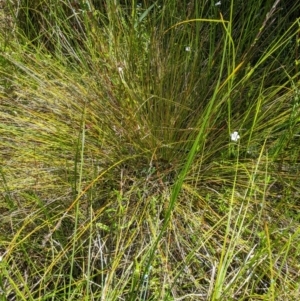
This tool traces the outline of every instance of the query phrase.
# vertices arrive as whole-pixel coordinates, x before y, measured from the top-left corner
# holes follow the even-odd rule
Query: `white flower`
[[[191,50],[192,49],[188,46],[186,46],[185,49],[185,51],[190,52]]]
[[[220,6],[221,5],[221,1],[219,1],[215,3],[215,6]]]
[[[234,132],[230,134],[231,138],[231,141],[233,141],[237,142],[240,138],[240,137],[237,131],[234,131]]]
[[[124,77],[124,72],[122,67],[121,66],[117,66],[119,67],[117,68],[119,73],[119,75],[122,81],[125,82]]]

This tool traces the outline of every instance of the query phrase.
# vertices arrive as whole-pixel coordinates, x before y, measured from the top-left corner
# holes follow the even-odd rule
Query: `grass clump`
[[[4,300],[295,300],[299,297],[299,134],[299,20],[295,17],[300,4],[286,6],[280,1],[231,1],[230,5],[192,1],[140,1],[108,1],[101,3],[90,1],[36,1],[6,2],[0,19],[11,24],[1,30],[0,85],[1,178],[0,297]]]

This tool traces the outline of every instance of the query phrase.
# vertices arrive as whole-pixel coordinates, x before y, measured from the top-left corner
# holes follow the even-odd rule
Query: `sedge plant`
[[[299,72],[298,68],[299,24],[297,3],[288,5],[280,1],[232,1],[228,4],[203,1],[59,1],[22,1],[5,3],[5,18],[1,12],[0,101],[1,217],[0,252],[0,300],[211,300],[297,300],[299,296],[299,182]]]

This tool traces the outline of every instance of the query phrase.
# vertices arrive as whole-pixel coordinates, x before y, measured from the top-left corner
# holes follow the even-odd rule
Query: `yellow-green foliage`
[[[229,4],[168,0],[162,3],[146,1],[47,1],[7,1],[0,19],[0,121],[0,300],[154,300],[295,300],[299,299],[299,121],[299,72],[298,68],[299,22],[294,15],[300,8],[298,3],[286,7],[279,1],[233,1]]]

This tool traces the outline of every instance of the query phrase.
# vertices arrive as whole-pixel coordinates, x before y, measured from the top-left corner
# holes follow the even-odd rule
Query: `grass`
[[[140,1],[107,1],[103,3],[59,1],[24,1],[6,4],[1,13],[0,100],[1,219],[0,250],[0,300],[248,300],[297,300],[299,296],[299,166],[299,33],[298,4],[287,6],[279,1],[231,1],[230,5],[191,1]],[[240,139],[231,139],[231,134],[236,131]]]

